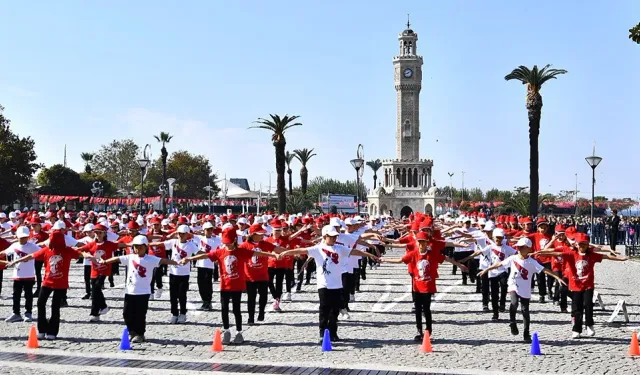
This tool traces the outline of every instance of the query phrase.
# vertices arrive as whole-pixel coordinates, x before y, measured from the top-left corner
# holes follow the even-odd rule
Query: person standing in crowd
[[[613,209],[612,214],[612,215],[609,221],[610,229],[610,246],[613,251],[615,251],[617,243],[618,243],[618,237],[619,227],[621,219],[618,215],[618,211]]]
[[[198,310],[208,311],[212,311],[213,287],[213,283],[214,263],[208,258],[197,260],[196,264],[197,272],[198,290],[202,301],[202,305]],[[214,227],[212,223],[208,221],[203,224],[202,229],[204,232],[204,236],[200,235],[194,235],[193,239],[198,245],[199,250],[198,253],[208,253],[221,245],[220,239],[214,235]]]

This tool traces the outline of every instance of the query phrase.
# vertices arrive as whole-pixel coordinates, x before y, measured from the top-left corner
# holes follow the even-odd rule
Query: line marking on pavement
[[[462,280],[458,280],[457,282],[452,285],[448,286],[443,292],[438,292],[434,300],[436,302],[440,301],[442,299],[451,291],[455,288],[462,284]]]
[[[195,303],[189,302],[188,301],[186,305],[188,312],[189,315],[198,316],[202,315],[202,311],[198,310],[198,306]]]

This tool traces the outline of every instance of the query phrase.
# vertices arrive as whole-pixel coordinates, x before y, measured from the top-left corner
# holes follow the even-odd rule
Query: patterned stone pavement
[[[596,311],[596,337],[570,341],[570,317],[551,304],[531,303],[532,332],[538,332],[544,356],[534,357],[529,355],[529,346],[510,334],[506,314],[501,314],[501,322],[492,322],[490,314],[481,312],[480,295],[473,292],[475,287],[461,285],[459,276],[452,276],[449,264],[441,266],[438,294],[432,305],[434,324],[434,354],[421,354],[419,346],[412,341],[415,331],[411,305],[409,278],[406,274],[406,267],[398,265],[382,265],[378,270],[370,271],[352,308],[351,320],[342,321],[338,332],[344,341],[334,346],[333,352],[323,353],[317,343],[317,294],[312,286],[306,286],[302,293],[294,294],[294,301],[283,303],[281,313],[269,312],[263,325],[245,327],[244,336],[247,341],[243,346],[227,346],[222,354],[210,352],[214,329],[221,326],[219,304],[214,304],[214,312],[195,312],[200,303],[194,271],[191,281],[189,322],[183,325],[169,325],[168,289],[160,300],[151,301],[148,317],[147,343],[135,345],[133,351],[124,353],[118,351],[118,344],[124,327],[122,319],[123,276],[116,276],[116,287],[105,291],[111,311],[100,323],[88,323],[89,302],[80,299],[84,293],[81,265],[73,265],[69,295],[69,307],[62,310],[61,332],[57,341],[40,341],[41,349],[26,351],[25,343],[30,323],[0,323],[0,353],[27,352],[73,356],[87,356],[159,360],[299,366],[308,367],[382,370],[383,375],[407,372],[438,373],[534,373],[597,374],[640,373],[640,361],[626,357],[632,328],[640,329],[638,318],[640,300],[638,274],[640,264],[635,262],[606,262],[596,267],[596,288],[602,295],[607,311]],[[3,374],[31,374],[63,372],[75,374],[113,373],[117,374],[150,373],[144,369],[126,369],[116,366],[109,367],[63,366],[45,367],[27,362],[0,361]],[[632,323],[622,325],[620,317],[613,326],[604,324],[619,299],[626,299]],[[0,313],[3,319],[11,314],[11,272],[5,270]],[[346,370],[340,374],[359,372]]]

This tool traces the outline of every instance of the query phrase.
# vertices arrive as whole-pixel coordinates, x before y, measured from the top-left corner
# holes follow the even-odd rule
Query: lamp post
[[[204,188],[208,193],[208,211],[210,215],[211,213],[211,192],[213,188],[210,184],[204,187]]]
[[[148,149],[150,149],[150,145],[148,144],[144,146],[142,158],[137,160],[141,170],[141,177],[140,200],[140,213],[142,213],[143,209],[143,202],[144,182],[145,174],[146,170],[150,163],[149,156],[147,152]]]
[[[453,178],[454,174],[453,172],[448,172],[448,174],[450,178],[450,212],[453,212],[453,181],[452,176]]]
[[[592,169],[592,192],[591,211],[590,220],[591,218],[590,231],[591,231],[590,235],[593,236],[594,224],[594,218],[595,196],[595,169],[603,159],[600,157],[595,155],[595,146],[594,146],[592,155],[585,158],[586,161]]]
[[[361,158],[355,158],[357,159],[352,159],[350,162],[356,171],[356,180],[357,198],[356,215],[360,214],[359,213],[360,199],[360,185],[359,187],[360,176],[359,172],[362,167],[365,161]]]
[[[170,210],[173,211],[173,205],[174,185],[177,179],[173,178],[168,178],[167,181],[169,193],[170,201]]]

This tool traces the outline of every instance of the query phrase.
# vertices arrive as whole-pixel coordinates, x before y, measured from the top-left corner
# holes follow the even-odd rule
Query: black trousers
[[[359,292],[360,291],[361,277],[361,268],[359,267],[353,269],[353,278],[354,282],[353,283],[353,287],[351,291],[351,294],[355,294],[355,292]],[[360,258],[357,263],[360,264]]]
[[[130,335],[144,335],[146,331],[146,317],[148,310],[148,306],[150,294],[138,295],[125,294],[124,302],[123,315],[124,320]]]
[[[547,288],[551,289],[555,280],[553,277],[543,272],[540,272],[532,276],[531,280],[532,292],[534,288],[534,280],[536,284],[537,283],[540,296],[547,296]],[[545,269],[551,270],[551,263],[542,263]]]
[[[319,309],[319,327],[320,337],[323,337],[325,329],[328,329],[332,337],[337,336],[337,325],[339,312],[343,305],[342,298],[343,289],[332,289],[322,288],[318,290],[320,304]]]
[[[197,267],[197,278],[198,288],[199,294],[203,302],[207,303],[211,303],[213,294],[213,269],[202,267]]]
[[[480,282],[482,295],[482,305],[484,306],[488,306],[490,294],[490,284],[488,274],[487,272],[483,277],[478,278],[479,282]]]
[[[519,303],[521,306],[521,311],[523,316],[524,330],[524,334],[528,334],[530,326],[530,318],[529,305],[530,299],[519,297],[516,292],[510,292],[510,323],[516,323],[516,315]]]
[[[415,315],[416,323],[416,327],[419,333],[423,333],[422,316],[424,314],[425,321],[426,325],[426,329],[431,335],[432,331],[432,316],[430,308],[432,297],[432,293],[427,293],[413,292],[414,296]]]
[[[187,293],[189,286],[189,275],[173,275],[169,274],[170,292],[170,298],[171,314],[174,316],[181,315],[185,315],[187,312],[186,304],[187,302]],[[178,308],[178,303],[179,305],[179,311]]]
[[[35,294],[37,295],[39,292],[41,288],[42,278],[42,269],[45,261],[41,261],[35,260],[34,265],[36,273],[36,285],[35,283],[36,289]],[[1,289],[1,283],[0,285],[0,291]]]
[[[610,230],[610,248],[615,251],[618,240],[618,230],[616,229],[614,230]]]
[[[90,295],[91,291],[91,277],[90,279],[91,271],[91,265],[84,265],[84,273],[85,293]]]
[[[361,280],[366,280],[366,273],[367,259],[364,259],[362,258],[358,260],[360,272],[359,278],[360,277],[363,279]]]
[[[100,275],[96,278],[91,279],[91,297],[92,302],[90,316],[99,316],[99,311],[107,307],[107,306],[103,291],[106,276]]]
[[[38,318],[37,320],[38,332],[50,335],[58,335],[60,323],[60,310],[61,302],[66,296],[66,289],[53,289],[42,285],[37,303],[38,311]],[[50,296],[52,296],[51,311],[51,317],[47,320],[47,302]]]
[[[563,285],[556,281],[555,286],[553,298],[554,301],[559,302],[561,309],[563,310],[567,309],[568,303],[567,304],[568,291],[568,287],[565,285]],[[568,284],[568,279],[564,277],[561,271],[554,271],[555,275],[561,278]]]
[[[492,310],[494,314],[498,314],[498,308],[504,309],[506,305],[507,286],[508,274],[507,272],[504,272],[499,275],[489,279],[491,298]]]
[[[583,313],[585,320],[584,322],[586,326],[594,326],[593,313],[593,302],[594,288],[582,291],[572,291],[572,303],[573,331],[581,333],[583,324]]]
[[[258,304],[259,308],[259,315],[262,316],[264,315],[266,306],[267,305],[268,295],[269,281],[247,281],[247,291],[248,299],[247,304],[249,317],[249,321],[253,323],[255,315],[256,297],[259,296]]]
[[[230,328],[229,317],[229,303],[231,302],[236,325],[237,331],[242,331],[241,299],[242,293],[241,291],[220,291],[221,309],[222,319],[223,323],[223,327],[226,331]]]
[[[35,283],[35,280],[14,280],[13,285],[13,313],[20,316],[20,306],[22,291],[24,291],[25,299],[25,311],[30,314],[32,313],[33,299],[33,287]]]
[[[306,263],[306,259],[297,259],[297,264],[298,280],[297,289],[300,290],[301,288],[303,279],[305,275],[304,274],[305,272],[302,267]],[[306,283],[309,284],[310,282],[312,273],[315,271],[316,267],[315,261],[313,259],[307,264],[306,273]]]
[[[348,309],[349,305],[350,293],[353,286],[354,280],[354,274],[345,272],[341,274],[343,287],[342,290],[342,304],[341,308]]]
[[[468,277],[470,278],[472,283],[475,281],[475,276],[473,272],[474,271],[473,263],[474,265],[473,259],[468,261],[464,264],[468,267],[468,272],[462,272],[462,278],[465,283]],[[453,255],[454,260],[458,261],[463,259],[474,253],[471,251],[457,251],[459,252],[454,252]]]
[[[291,284],[292,280],[289,277],[288,269],[284,268],[268,268],[269,276],[269,289],[273,298],[279,300],[283,293],[283,282],[287,276],[286,285],[286,291],[290,293],[291,291]]]
[[[154,293],[156,288],[159,289],[163,289],[163,280],[162,282],[163,272],[164,272],[161,267],[157,267],[153,270],[153,274],[151,284],[150,283],[151,289],[151,293]]]

